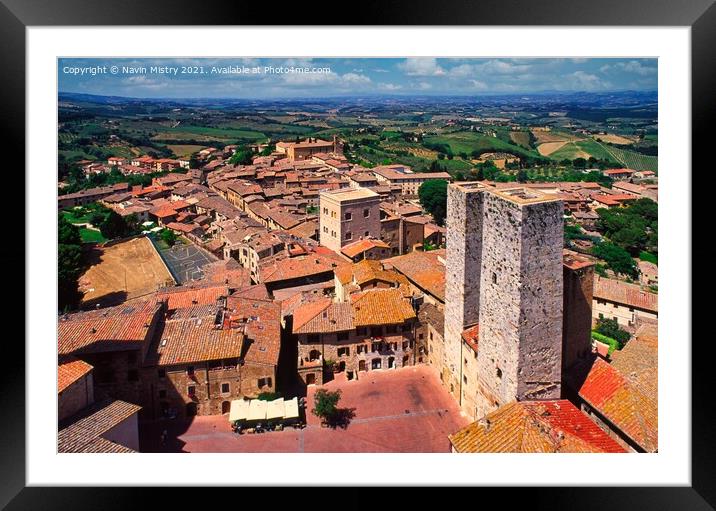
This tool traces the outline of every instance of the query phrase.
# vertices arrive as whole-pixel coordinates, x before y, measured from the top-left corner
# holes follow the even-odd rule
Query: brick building
[[[169,415],[190,416],[228,413],[231,400],[243,397],[256,398],[261,392],[274,392],[280,344],[280,307],[271,301],[230,296],[212,305],[201,305],[177,309],[167,316],[163,330],[153,343],[146,360],[143,379],[146,391],[145,402],[155,418]]]
[[[58,321],[58,356],[73,355],[94,367],[93,380],[95,389],[114,398],[141,405],[143,393],[140,373],[152,339],[162,328],[163,313],[166,309],[166,303],[153,300],[144,300],[96,310],[63,315]]]
[[[359,379],[365,371],[396,368],[415,364],[415,343],[414,334],[416,316],[409,300],[397,289],[377,289],[354,294],[349,302],[335,302],[327,298],[308,303],[293,310],[293,333],[298,339],[298,375],[306,385],[324,383],[324,366],[327,361],[335,363],[335,371],[345,372],[348,379]]]

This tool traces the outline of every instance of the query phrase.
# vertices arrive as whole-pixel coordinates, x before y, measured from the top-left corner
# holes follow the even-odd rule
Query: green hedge
[[[592,338],[596,340],[605,344],[609,345],[608,355],[612,356],[611,355],[614,350],[621,350],[622,346],[617,340],[599,333],[595,331],[592,331]]]

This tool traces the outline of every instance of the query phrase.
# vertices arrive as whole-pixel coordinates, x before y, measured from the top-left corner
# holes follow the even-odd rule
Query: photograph
[[[337,453],[444,453],[458,461],[458,453],[658,453],[659,176],[676,168],[659,168],[660,58],[653,57],[442,56],[164,56],[56,57],[56,217],[57,453],[297,453]],[[53,151],[46,147],[44,180],[52,187]],[[679,346],[689,340],[666,337]]]

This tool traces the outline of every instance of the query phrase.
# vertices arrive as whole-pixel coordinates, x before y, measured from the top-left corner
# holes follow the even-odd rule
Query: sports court
[[[189,243],[190,244],[178,244],[171,248],[167,249],[161,251],[162,256],[167,265],[175,276],[180,284],[193,280],[202,279],[204,276],[203,267],[218,260],[217,258]]]

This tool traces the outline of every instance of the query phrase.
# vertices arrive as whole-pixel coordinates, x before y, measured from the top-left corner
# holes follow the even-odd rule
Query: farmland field
[[[528,150],[531,149],[530,144],[530,136],[528,132],[524,131],[515,131],[510,133],[510,138],[517,144]]]
[[[638,170],[650,170],[658,172],[658,157],[646,155],[609,146],[603,146],[605,150],[611,154],[614,159],[627,168]]]
[[[568,143],[565,139],[564,141],[546,142],[539,145],[537,149],[540,154],[544,156],[548,156],[561,148]]]
[[[610,143],[610,144],[625,145],[633,144],[635,141],[634,139],[614,134],[597,134],[592,136],[595,140]]]
[[[177,158],[188,157],[193,153],[201,150],[205,147],[201,145],[167,145],[166,147],[174,153]]]
[[[423,140],[427,143],[444,144],[449,145],[454,154],[458,154],[462,152],[469,154],[473,151],[478,150],[501,152],[507,152],[520,156],[540,157],[539,153],[533,150],[528,150],[520,146],[514,145],[504,141],[496,137],[491,137],[473,132],[456,132],[437,136],[427,137]]]

